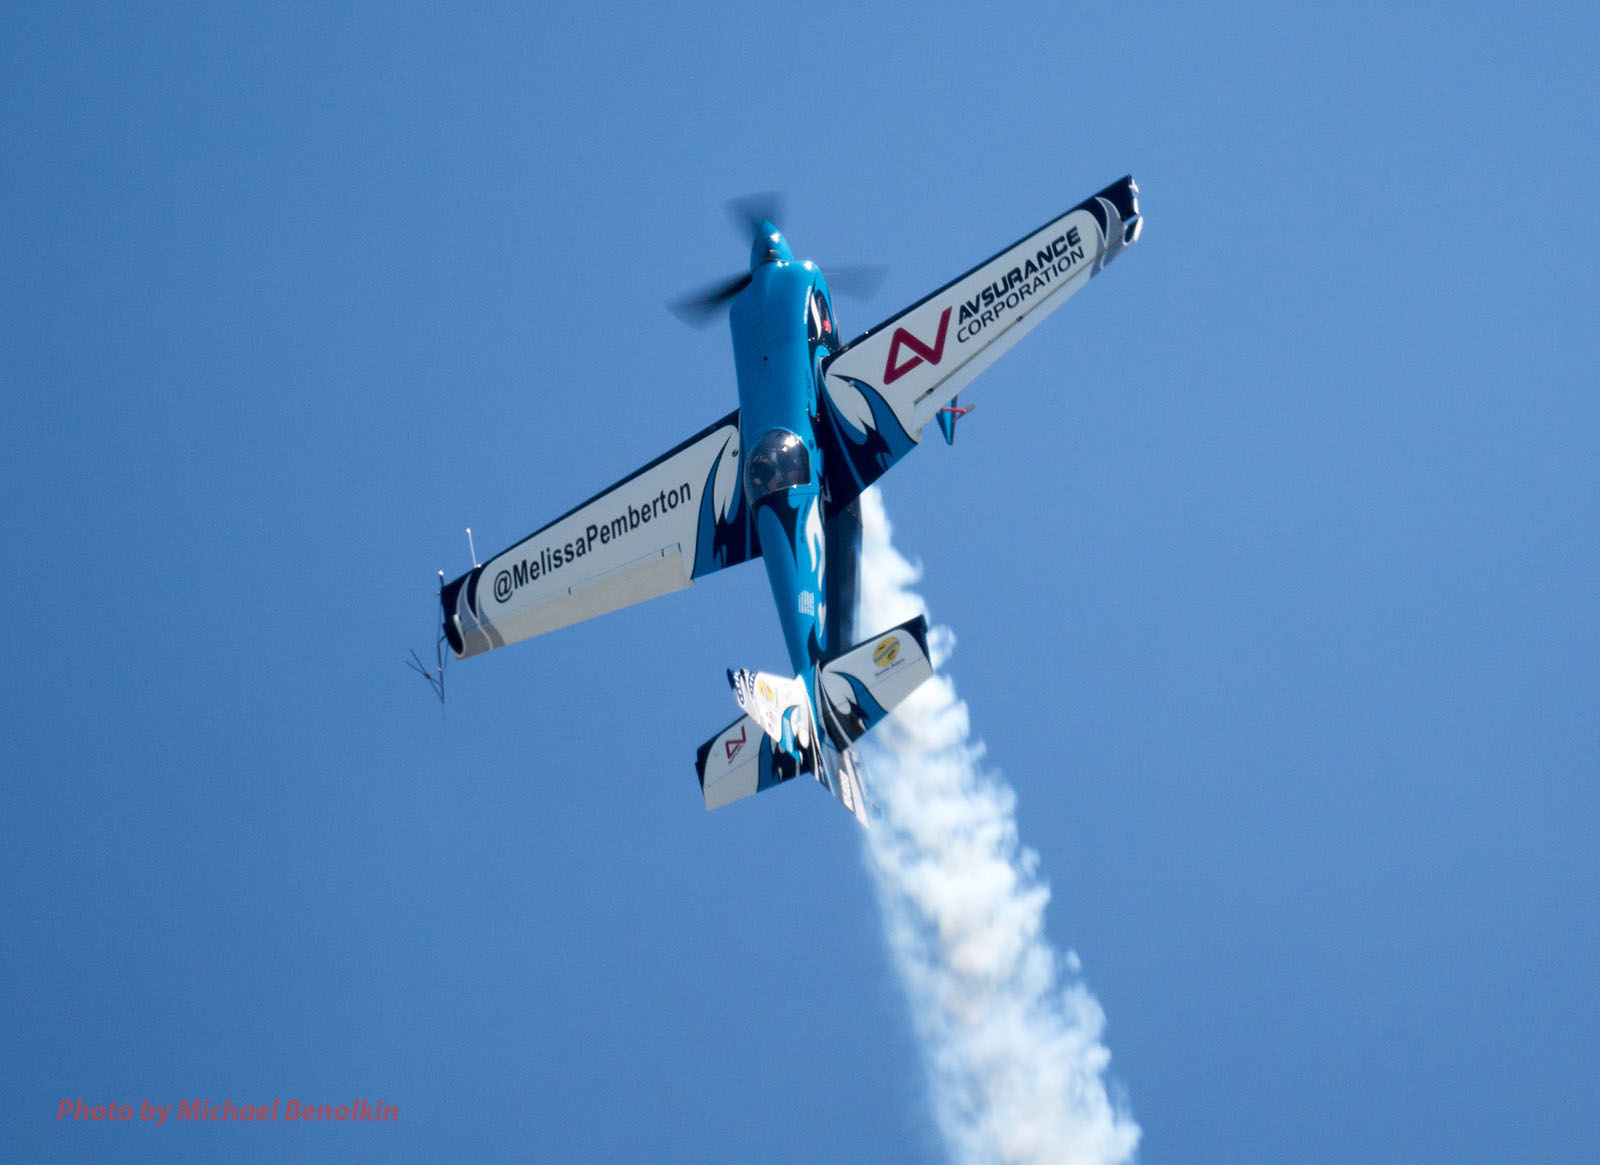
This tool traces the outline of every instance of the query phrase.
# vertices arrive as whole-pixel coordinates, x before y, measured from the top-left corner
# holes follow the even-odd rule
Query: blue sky
[[[837,305],[853,335],[1128,171],[1141,183],[1143,241],[976,384],[958,444],[918,451],[883,482],[899,549],[924,565],[923,594],[960,641],[949,667],[1053,890],[1046,927],[1106,1010],[1111,1077],[1142,1128],[1141,1161],[1576,1160],[1600,1153],[1596,1087],[1600,776],[1600,409],[1595,400],[1596,15],[1590,6],[1010,8],[701,5],[691,11],[408,5],[13,9],[0,19],[0,331],[4,600],[13,634],[0,711],[0,1142],[15,1159],[867,1161],[941,1159],[907,1007],[888,958],[855,824],[815,788],[789,788],[707,815],[693,779],[694,748],[733,717],[722,669],[782,662],[764,576],[756,568],[454,668],[442,712],[400,660],[432,643],[434,575],[508,544],[734,407],[726,332],[686,330],[662,305],[745,262],[722,202],[781,188],[797,253],[892,269],[873,301]],[[149,1128],[56,1123],[58,1103],[355,1097],[397,1104],[394,1127]]]

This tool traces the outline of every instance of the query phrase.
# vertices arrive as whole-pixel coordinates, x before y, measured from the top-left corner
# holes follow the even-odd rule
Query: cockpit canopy
[[[767,495],[795,486],[808,485],[811,481],[810,458],[804,442],[796,433],[775,428],[761,438],[747,460],[745,475],[746,495],[752,505]]]

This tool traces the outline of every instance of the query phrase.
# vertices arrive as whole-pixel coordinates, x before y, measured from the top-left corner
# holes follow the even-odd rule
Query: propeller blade
[[[881,287],[887,277],[888,268],[881,265],[848,265],[837,267],[822,267],[831,290],[859,299],[870,299]]]
[[[667,303],[668,310],[683,322],[696,327],[707,327],[752,280],[751,273],[742,273],[705,286]],[[725,208],[737,227],[753,239],[763,222],[777,223],[784,213],[784,200],[779,192],[762,192],[729,200]],[[825,270],[830,287],[845,295],[863,299],[869,298],[877,292],[886,278],[887,269],[881,266],[846,266]]]
[[[733,277],[720,280],[688,295],[668,303],[667,308],[683,322],[696,327],[704,327],[710,324],[731,299],[749,284],[752,276],[747,272]]]
[[[777,224],[784,216],[784,200],[780,192],[765,192],[752,194],[730,200],[726,208],[731,219],[742,232],[745,239],[752,239],[764,220]]]

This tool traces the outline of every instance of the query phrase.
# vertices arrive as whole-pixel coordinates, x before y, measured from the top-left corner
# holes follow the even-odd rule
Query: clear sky
[[[694,749],[733,718],[726,666],[779,667],[783,645],[759,567],[453,668],[444,710],[400,661],[433,643],[435,576],[507,545],[735,406],[726,330],[687,330],[662,305],[747,261],[721,207],[730,196],[780,188],[790,243],[821,263],[890,265],[876,298],[837,306],[852,336],[1128,171],[1138,178],[1147,228],[1136,248],[978,381],[956,446],[919,449],[882,483],[899,550],[925,567],[921,593],[959,641],[948,667],[1052,891],[1044,924],[1105,1011],[1110,1084],[1140,1125],[1142,1162],[1583,1160],[1599,1158],[1600,456],[1594,5],[1351,6],[599,5],[11,5],[0,18],[0,586],[11,633],[0,698],[0,1155],[9,1160],[938,1161],[945,1155],[855,822],[803,782],[708,815],[694,782]],[[157,1127],[57,1122],[58,1105],[200,1099],[391,1102],[393,1125]]]

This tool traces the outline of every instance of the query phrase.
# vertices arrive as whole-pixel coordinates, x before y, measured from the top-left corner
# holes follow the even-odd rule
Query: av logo
[[[730,762],[742,750],[747,738],[747,729],[741,725],[740,734],[737,740],[730,739],[725,742],[726,758]]]
[[[936,366],[942,359],[950,316],[951,308],[947,307],[941,315],[936,339],[931,347],[905,329],[896,328],[891,341],[883,377],[884,384],[888,385],[926,361]],[[913,353],[902,363],[897,363],[903,345]]]

